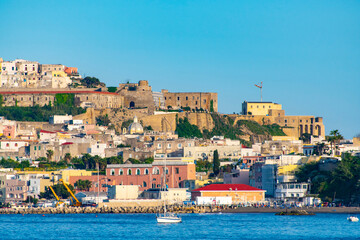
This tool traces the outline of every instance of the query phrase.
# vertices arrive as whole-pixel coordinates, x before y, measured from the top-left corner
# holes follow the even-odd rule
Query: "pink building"
[[[27,186],[26,182],[16,178],[15,175],[5,175],[0,178],[0,200],[7,203],[9,202],[16,203],[20,203],[26,200],[27,196]]]
[[[106,176],[102,175],[99,177],[100,187],[100,191],[107,191],[106,185],[138,185],[140,192],[150,188],[158,188],[163,187],[165,166],[163,163],[154,163],[152,164],[111,164],[107,166],[106,172]],[[182,162],[175,162],[166,164],[166,183],[169,188],[178,188],[184,186],[186,181],[196,179],[195,171],[195,165]],[[89,191],[97,191],[98,187],[98,176],[77,176],[75,177],[70,177],[70,184],[74,185],[77,180],[88,180],[93,182],[92,187]]]

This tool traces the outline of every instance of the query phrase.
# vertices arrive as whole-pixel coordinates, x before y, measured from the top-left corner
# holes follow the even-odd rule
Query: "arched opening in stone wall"
[[[135,108],[135,104],[132,100],[129,105],[129,108]]]
[[[321,134],[321,126],[320,125],[316,125],[315,130],[317,129],[318,132],[317,133],[318,136],[322,135]]]
[[[313,125],[310,125],[310,133],[312,136],[314,131],[313,130]]]
[[[300,132],[300,137],[303,133],[303,125],[299,125],[300,130],[299,128]]]
[[[305,125],[305,133],[308,133],[308,125]]]

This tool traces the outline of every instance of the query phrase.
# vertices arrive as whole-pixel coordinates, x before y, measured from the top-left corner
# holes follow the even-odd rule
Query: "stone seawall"
[[[0,209],[0,214],[75,214],[92,213],[96,214],[105,213],[156,213],[163,212],[163,207],[97,207],[58,207],[56,208],[49,207],[45,208],[4,208]],[[184,213],[207,213],[216,212],[220,211],[215,207],[211,207],[185,206],[168,206],[167,209],[169,212]]]
[[[0,209],[0,214],[92,214],[113,213],[117,214],[126,213],[152,213],[154,214],[163,212],[163,207],[60,207],[56,208],[4,208]],[[167,206],[168,212],[181,213],[254,213],[278,213],[284,211],[284,208],[260,207],[248,207],[226,206],[196,206],[176,205]],[[360,214],[360,208],[358,207],[309,207],[305,207],[303,208],[293,208],[296,210],[300,211],[304,210],[310,213],[337,213]]]

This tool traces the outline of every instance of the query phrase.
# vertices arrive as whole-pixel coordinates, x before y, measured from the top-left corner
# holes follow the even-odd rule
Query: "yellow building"
[[[63,180],[66,184],[70,184],[69,179],[70,181],[70,177],[77,176],[92,176],[92,172],[90,171],[74,169],[66,169],[58,171],[59,175],[61,175],[61,176]]]
[[[295,174],[295,172],[299,170],[300,165],[286,165],[284,166],[279,166],[278,169],[278,175],[291,175]]]
[[[269,114],[269,110],[282,110],[282,105],[277,103],[267,102],[250,102],[244,101],[242,105],[242,114],[244,115],[265,116]]]

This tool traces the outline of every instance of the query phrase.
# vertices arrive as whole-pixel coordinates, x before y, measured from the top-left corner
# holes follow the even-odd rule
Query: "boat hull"
[[[181,218],[175,217],[157,217],[157,222],[160,223],[180,223],[182,221]]]

